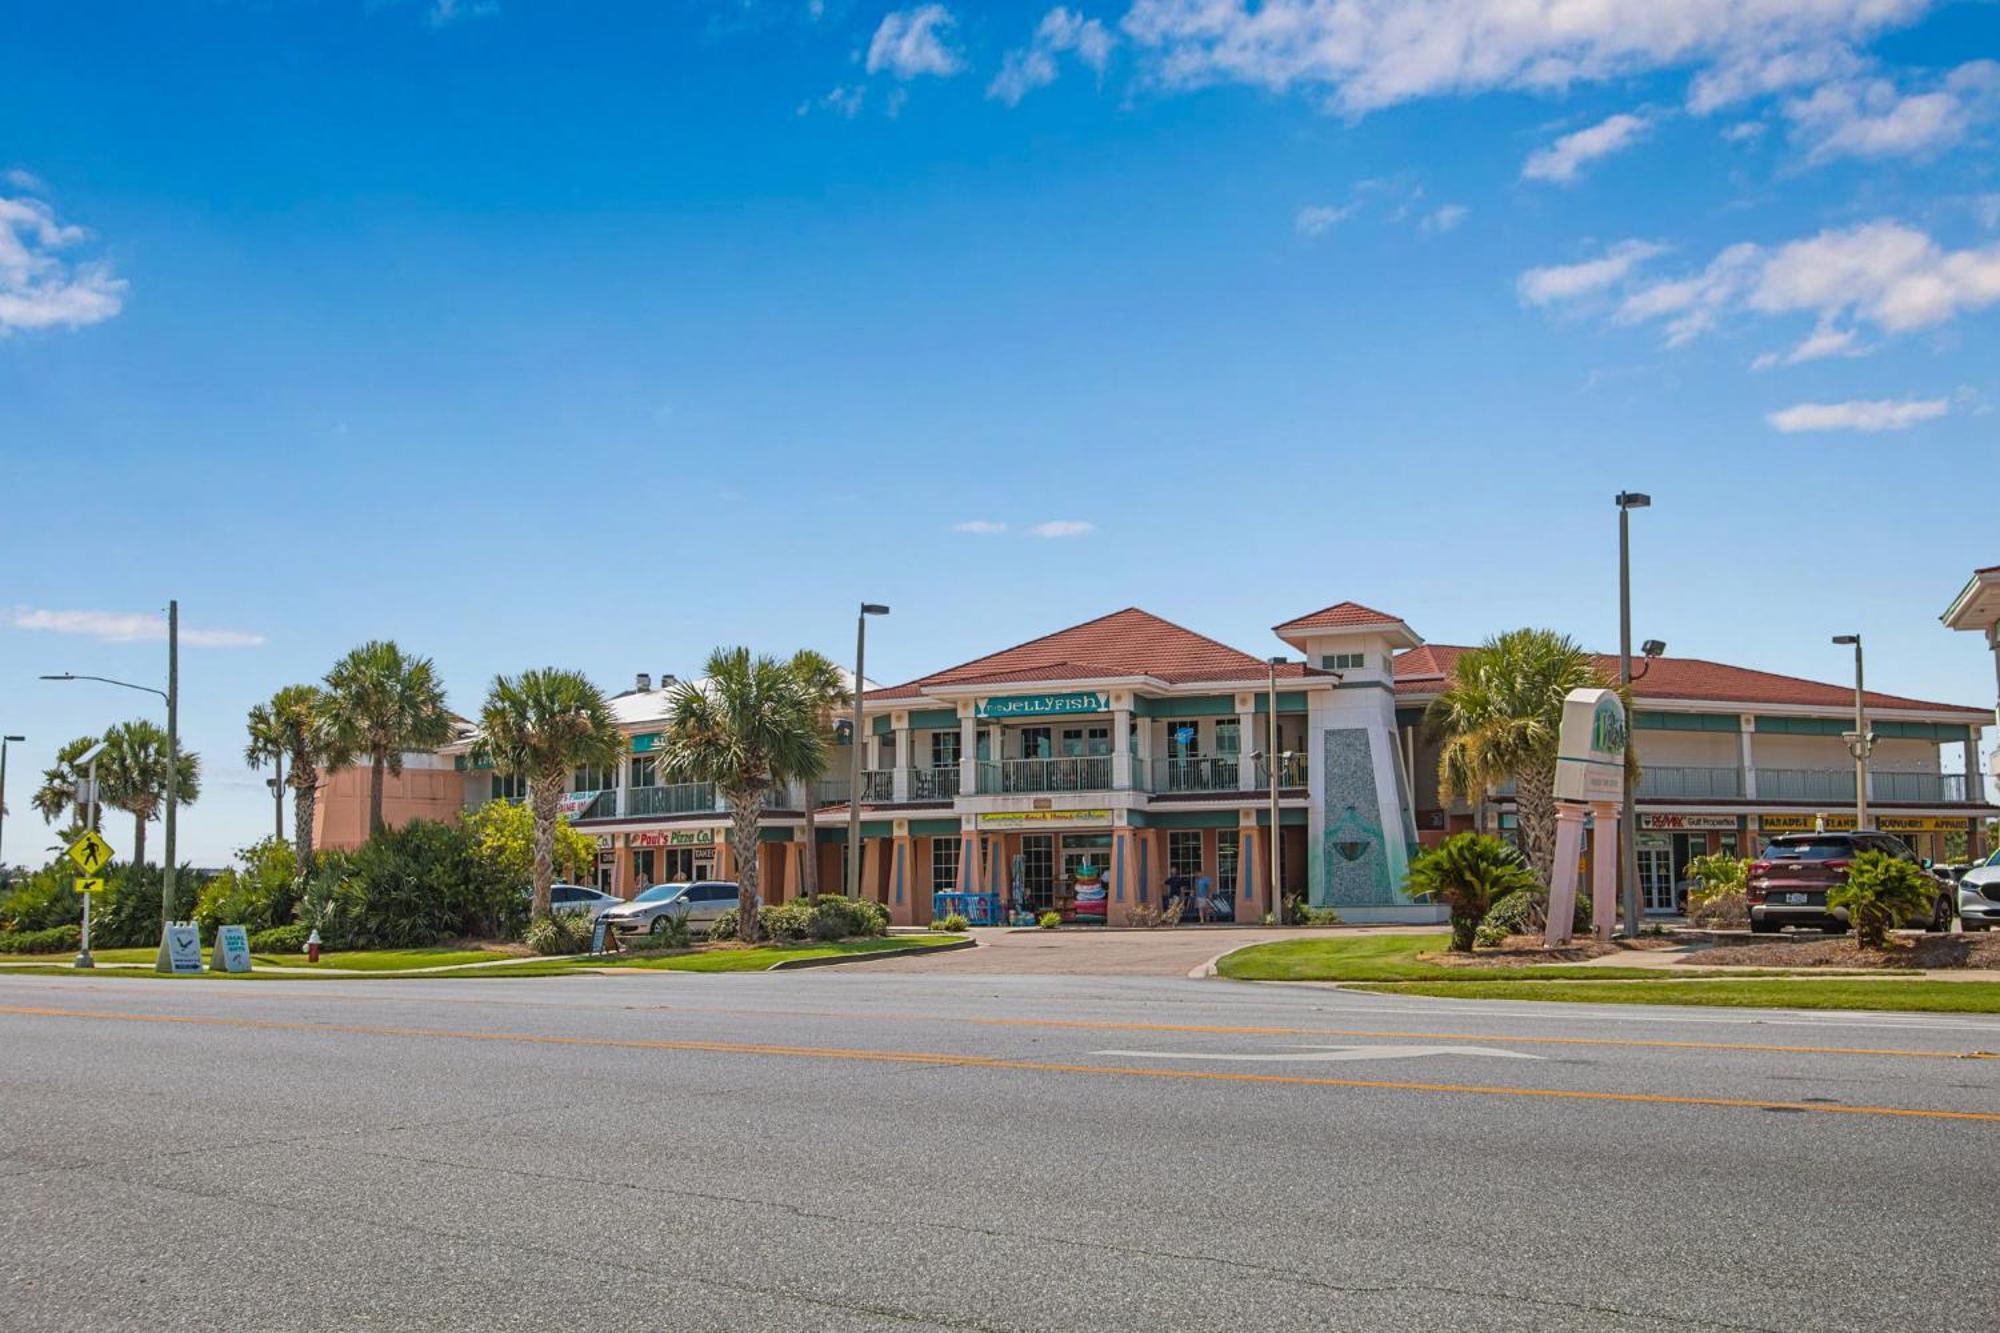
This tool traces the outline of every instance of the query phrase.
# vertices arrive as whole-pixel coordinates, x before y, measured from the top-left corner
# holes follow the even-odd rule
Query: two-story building
[[[1251,922],[1269,912],[1273,854],[1286,895],[1337,908],[1348,921],[1434,921],[1441,911],[1400,893],[1409,859],[1420,846],[1477,823],[1503,832],[1512,826],[1511,798],[1503,788],[1475,809],[1445,806],[1437,797],[1437,745],[1424,733],[1423,707],[1445,687],[1461,648],[1426,644],[1402,619],[1347,601],[1279,624],[1280,662],[1236,649],[1133,607],[894,686],[863,691],[860,891],[886,904],[899,924],[927,922],[935,890],[989,891],[1029,911],[1066,908],[1078,874],[1102,877],[1112,924],[1163,901],[1169,885],[1205,880]],[[1645,772],[1638,791],[1641,875],[1650,909],[1668,911],[1687,860],[1709,850],[1755,851],[1768,833],[1852,822],[1854,768],[1839,734],[1853,725],[1851,689],[1694,659],[1657,658],[1635,682],[1634,736]],[[663,783],[656,765],[670,694],[644,678],[610,701],[630,750],[615,770],[577,773],[569,810],[599,842],[599,882],[627,896],[652,882],[733,874],[725,811],[709,786]],[[1977,842],[1988,805],[1975,758],[1986,711],[1871,693],[1868,704],[1878,742],[1869,772],[1872,820],[1938,857],[1952,834]],[[769,793],[759,861],[766,901],[797,896],[808,856],[828,889],[843,884],[852,751],[841,745],[828,780]],[[464,751],[456,755],[468,805],[522,793]],[[1943,771],[1945,751],[1972,754],[1971,778]]]

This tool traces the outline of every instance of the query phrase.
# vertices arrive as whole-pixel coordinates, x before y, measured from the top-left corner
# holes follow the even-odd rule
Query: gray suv
[[[1990,857],[1966,871],[1959,880],[1957,887],[1958,914],[1965,931],[1983,931],[2000,926],[2000,851],[1995,851]]]

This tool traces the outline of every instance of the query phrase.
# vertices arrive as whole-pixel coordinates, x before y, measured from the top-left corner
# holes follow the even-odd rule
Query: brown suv
[[[1877,851],[1920,866],[1929,875],[1929,867],[1899,840],[1886,834],[1871,832],[1835,832],[1786,835],[1775,837],[1748,869],[1746,894],[1753,933],[1772,933],[1787,925],[1814,927],[1829,933],[1843,933],[1849,928],[1844,910],[1827,908],[1827,891],[1843,882],[1854,858],[1862,852]],[[1950,884],[1937,879],[1937,893],[1927,915],[1902,924],[1941,932],[1949,929],[1956,909]]]

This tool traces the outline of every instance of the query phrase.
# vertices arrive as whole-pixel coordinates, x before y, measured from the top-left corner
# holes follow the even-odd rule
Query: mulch
[[[1511,968],[1533,964],[1576,963],[1623,952],[1675,947],[1680,942],[1669,936],[1644,936],[1631,940],[1616,940],[1607,946],[1586,935],[1580,936],[1569,945],[1556,948],[1544,948],[1539,936],[1510,936],[1504,946],[1497,948],[1482,948],[1469,955],[1441,950],[1419,954],[1419,961],[1442,966],[1470,968]]]
[[[1711,948],[1694,950],[1678,963],[1687,966],[1746,966],[1780,968],[1927,969],[2000,969],[2000,933],[1893,935],[1886,950],[1878,952],[1860,948],[1851,937],[1819,937],[1717,939]]]

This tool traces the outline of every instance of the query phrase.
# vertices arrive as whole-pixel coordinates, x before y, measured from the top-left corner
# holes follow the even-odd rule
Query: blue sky
[[[1993,697],[1991,660],[1935,618],[1973,566],[1991,564],[2000,288],[2000,6],[1915,0],[1578,0],[1553,20],[1501,0],[1133,0],[1063,7],[872,3],[549,3],[545,0],[80,0],[0,12],[0,496],[0,729],[30,734],[9,763],[15,810],[60,742],[146,708],[146,695],[34,681],[45,670],[157,678],[165,656],[146,615],[178,596],[186,625],[220,641],[184,651],[185,729],[210,770],[183,847],[212,863],[268,826],[267,795],[240,763],[244,709],[372,635],[436,657],[460,711],[475,711],[493,672],[562,663],[620,689],[636,670],[691,672],[714,643],[849,652],[857,599],[894,604],[872,635],[871,677],[902,678],[1132,603],[1261,653],[1277,620],[1347,597],[1393,611],[1443,643],[1535,622],[1615,645],[1614,492],[1653,493],[1636,526],[1636,631],[1674,650],[1839,681],[1849,662],[1826,636],[1860,628],[1881,688],[1975,704]],[[33,815],[14,816],[12,856],[47,841]]]

